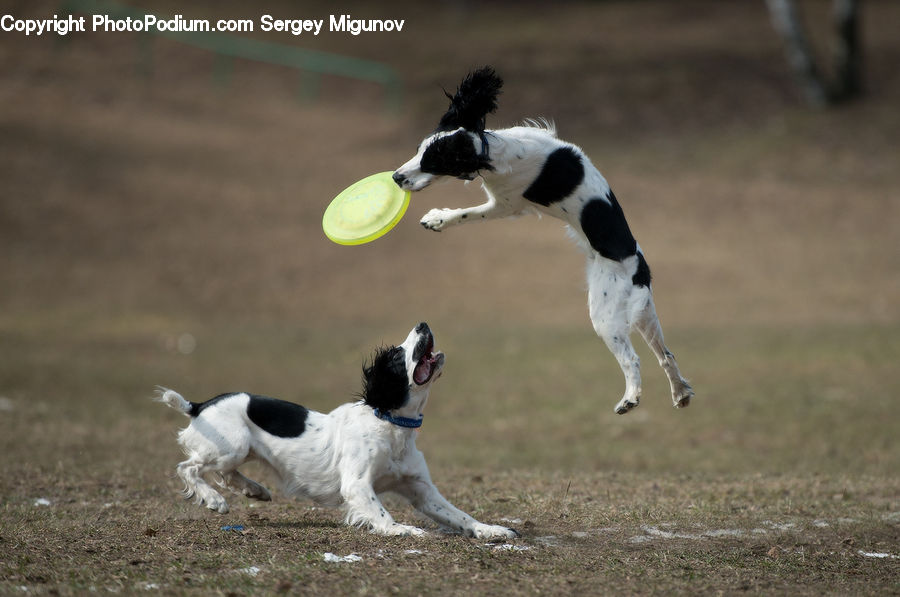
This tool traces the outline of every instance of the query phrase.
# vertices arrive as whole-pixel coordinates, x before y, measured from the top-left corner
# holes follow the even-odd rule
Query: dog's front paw
[[[374,532],[389,536],[421,536],[426,533],[423,529],[409,525],[399,524],[395,523],[383,529],[374,529]]]
[[[431,209],[420,221],[421,225],[427,229],[435,231],[440,231],[450,223],[453,217],[453,210],[447,209]]]
[[[497,525],[490,525],[482,524],[473,528],[473,536],[478,539],[510,539],[517,538],[520,536],[518,532],[512,529]]]

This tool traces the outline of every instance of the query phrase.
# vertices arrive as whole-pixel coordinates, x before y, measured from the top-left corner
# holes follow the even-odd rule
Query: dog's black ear
[[[449,109],[442,117],[436,131],[446,131],[456,129],[460,127],[472,132],[484,132],[487,114],[492,113],[497,109],[497,98],[504,82],[489,65],[468,74],[457,89],[456,94],[452,96],[445,91],[446,96],[451,100]]]
[[[400,347],[378,348],[370,363],[363,364],[363,389],[360,396],[367,405],[386,412],[400,408],[408,401],[409,382],[406,366],[405,349]]]
[[[421,168],[423,172],[431,174],[464,178],[471,180],[481,170],[494,170],[486,154],[477,152],[471,135],[465,131],[458,132],[435,139],[426,149],[421,160]]]

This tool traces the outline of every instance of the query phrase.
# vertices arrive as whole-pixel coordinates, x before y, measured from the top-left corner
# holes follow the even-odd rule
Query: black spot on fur
[[[485,128],[487,114],[492,113],[497,109],[496,99],[503,84],[502,80],[489,65],[467,74],[454,95],[444,92],[451,101],[448,111],[442,116],[436,131],[447,131],[456,129],[461,127],[471,132],[482,132]]]
[[[608,201],[601,198],[594,198],[586,203],[583,208],[580,217],[581,227],[591,246],[602,256],[613,260],[620,261],[635,254],[637,250],[637,244],[629,228],[623,212],[611,190],[607,197]]]
[[[435,140],[428,146],[423,154],[420,166],[423,172],[430,174],[472,178],[480,170],[494,170],[488,159],[477,151],[472,137],[466,131],[460,131],[451,135],[446,135]]]
[[[256,395],[250,395],[250,399],[247,409],[247,415],[251,421],[266,432],[279,437],[298,437],[304,432],[307,417],[309,411],[302,406],[289,402]]]
[[[406,350],[401,347],[378,348],[370,364],[363,364],[363,389],[360,396],[367,405],[386,412],[400,408],[408,401],[409,380],[406,368]]]
[[[257,426],[274,435],[281,437],[297,437],[304,432],[308,410],[300,405],[267,397],[248,394],[250,398],[247,409],[248,416]],[[205,410],[225,400],[241,395],[233,392],[221,394],[203,403],[191,403],[190,416],[197,417]]]
[[[236,395],[236,393],[223,393],[203,403],[198,403],[190,402],[191,409],[188,414],[192,417],[196,417],[207,408],[212,406],[223,400]]]
[[[651,283],[652,278],[650,269],[642,253],[638,252],[637,254],[638,258],[638,267],[636,272],[632,278],[633,285],[649,287]]]
[[[580,184],[584,177],[584,168],[580,156],[572,147],[562,147],[549,154],[538,176],[524,192],[523,197],[528,200],[544,206],[548,206],[569,196]]]

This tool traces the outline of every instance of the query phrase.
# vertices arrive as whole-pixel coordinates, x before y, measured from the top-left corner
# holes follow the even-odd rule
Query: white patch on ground
[[[676,525],[664,522],[652,526],[648,525],[640,527],[644,534],[631,537],[628,541],[635,544],[649,542],[655,539],[675,539],[700,540],[727,537],[745,537],[749,535],[764,535],[777,532],[800,531],[798,523],[792,522],[777,522],[766,520],[761,523],[764,528],[754,528],[748,531],[737,529],[723,529],[701,530],[694,532],[680,532],[672,530]],[[816,519],[812,521],[811,526],[819,528],[828,528],[837,524],[848,524],[857,523],[858,520],[850,518],[840,518],[833,521],[822,519]],[[868,557],[880,557],[900,560],[900,556],[890,554],[878,555],[867,555],[860,551],[859,553]],[[573,537],[585,537],[587,533],[574,532]],[[900,518],[899,513],[894,513],[894,518]],[[886,519],[892,515],[886,515]]]
[[[620,531],[619,527],[601,527],[599,528],[595,528],[584,531],[573,531],[571,534],[572,537],[577,538],[586,538],[603,534]]]
[[[49,506],[51,505],[51,501],[45,498],[37,498],[33,503],[34,506]]]
[[[864,557],[883,559],[900,559],[900,556],[888,553],[878,552],[866,552],[862,550],[858,550],[858,553]]]
[[[641,526],[642,530],[648,535],[665,539],[690,539],[695,540],[704,538],[702,535],[688,533],[682,533],[662,530],[653,526]]]
[[[326,552],[323,557],[325,562],[334,563],[349,563],[358,562],[362,561],[362,557],[352,553],[348,555],[344,556],[338,556],[330,552]]]
[[[749,532],[738,529],[716,529],[701,531],[697,533],[675,532],[661,529],[657,526],[647,526],[642,526],[641,529],[645,534],[632,537],[628,540],[631,543],[642,543],[650,541],[655,538],[664,539],[675,539],[698,540],[726,537],[745,537]],[[749,533],[753,534],[768,533],[765,529],[754,529]],[[673,526],[671,525],[658,525],[661,526]]]
[[[403,552],[404,554],[411,555],[421,555],[425,553],[421,550],[415,549],[408,549]]]
[[[795,523],[788,522],[786,523],[776,523],[772,521],[763,521],[763,525],[767,526],[775,530],[784,531],[790,530],[796,527]]]
[[[523,520],[519,518],[512,518],[504,517],[499,520],[503,522],[510,524],[522,524]]]
[[[736,529],[719,529],[715,530],[707,531],[701,534],[706,537],[741,537],[746,535],[746,532]]]
[[[257,576],[261,570],[260,568],[255,566],[251,566],[251,567],[240,569],[239,572],[246,574],[252,577]]]

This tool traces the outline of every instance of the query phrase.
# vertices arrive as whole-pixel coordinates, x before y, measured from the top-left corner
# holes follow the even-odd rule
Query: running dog
[[[229,511],[224,497],[202,478],[207,474],[218,474],[220,486],[252,498],[268,501],[271,493],[260,484],[243,476],[237,469],[249,459],[260,460],[276,473],[288,495],[310,498],[322,505],[344,507],[346,523],[384,535],[423,535],[423,529],[395,522],[378,497],[382,492],[394,492],[407,499],[418,510],[442,526],[471,537],[486,539],[518,537],[516,530],[481,523],[448,502],[433,484],[423,454],[415,447],[416,429],[422,424],[424,408],[434,381],[440,376],[446,358],[442,352],[434,352],[434,337],[427,324],[419,323],[401,345],[379,349],[363,370],[364,387],[359,402],[345,404],[324,415],[293,403],[246,393],[224,394],[202,403],[189,402],[172,389],[159,388],[157,400],[192,418],[190,423],[177,437],[188,458],[176,466],[177,473],[185,485],[185,496],[221,514]]]

